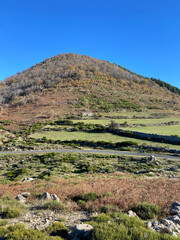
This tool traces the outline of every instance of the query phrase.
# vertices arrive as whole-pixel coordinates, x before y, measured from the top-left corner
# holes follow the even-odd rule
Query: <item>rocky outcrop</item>
[[[170,211],[173,216],[169,217],[170,218],[159,220],[161,221],[148,222],[147,224],[147,228],[152,229],[150,230],[156,231],[162,233],[169,233],[174,236],[176,236],[180,235],[180,203],[178,202],[174,202],[171,207]]]
[[[69,235],[70,239],[74,239],[72,240],[79,239],[83,239],[81,240],[89,239],[90,235],[91,230],[92,232],[93,227],[91,225],[87,224],[78,224],[74,226],[73,230]]]

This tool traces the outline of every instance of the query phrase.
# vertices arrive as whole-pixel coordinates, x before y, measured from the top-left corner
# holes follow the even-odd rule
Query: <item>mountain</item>
[[[74,114],[80,114],[84,111],[90,111],[97,113],[112,111],[119,111],[122,109],[141,111],[147,109],[165,109],[180,110],[180,90],[159,80],[151,78],[147,78],[136,74],[118,65],[86,56],[70,53],[68,54],[62,54],[52,57],[32,66],[22,72],[7,78],[0,84],[0,93],[1,119],[7,119],[19,122],[27,120],[32,121],[41,118],[50,118],[61,117]]]

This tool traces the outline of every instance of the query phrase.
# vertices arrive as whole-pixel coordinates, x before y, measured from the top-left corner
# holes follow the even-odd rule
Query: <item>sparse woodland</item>
[[[0,103],[2,107],[1,111],[4,118],[15,116],[25,120],[32,118],[28,114],[29,111],[34,111],[33,116],[43,115],[49,117],[54,117],[54,115],[61,117],[68,114],[66,112],[72,112],[72,114],[77,114],[88,109],[94,112],[104,112],[115,111],[123,109],[141,111],[144,109],[171,109],[178,110],[180,106],[180,98],[178,89],[159,80],[146,78],[131,72],[115,64],[85,56],[74,54],[63,54],[47,59],[42,62],[31,67],[22,72],[7,78],[0,84]],[[18,116],[12,112],[14,108],[18,112]]]

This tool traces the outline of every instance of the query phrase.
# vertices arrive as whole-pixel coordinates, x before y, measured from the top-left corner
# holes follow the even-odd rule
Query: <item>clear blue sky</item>
[[[23,70],[44,59],[58,54],[71,52],[86,55],[116,63],[134,72],[148,77],[152,77],[160,79],[180,88],[180,0],[26,0],[0,0],[0,80]]]

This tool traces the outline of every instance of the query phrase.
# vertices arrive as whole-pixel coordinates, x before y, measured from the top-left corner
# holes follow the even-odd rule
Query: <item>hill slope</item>
[[[68,54],[61,54],[51,58],[47,59],[42,62],[31,67],[22,72],[7,78],[0,85],[0,93],[1,115],[1,119],[10,119],[19,121],[28,120],[33,120],[44,117],[47,118],[61,117],[66,115],[79,114],[83,111],[90,110],[99,113],[105,111],[115,111],[124,109],[140,111],[144,109],[169,109],[180,110],[180,96],[171,91],[179,93],[177,88],[167,89],[167,84],[162,87],[154,79],[144,78],[143,76],[137,75],[115,64],[85,56],[70,53]]]

